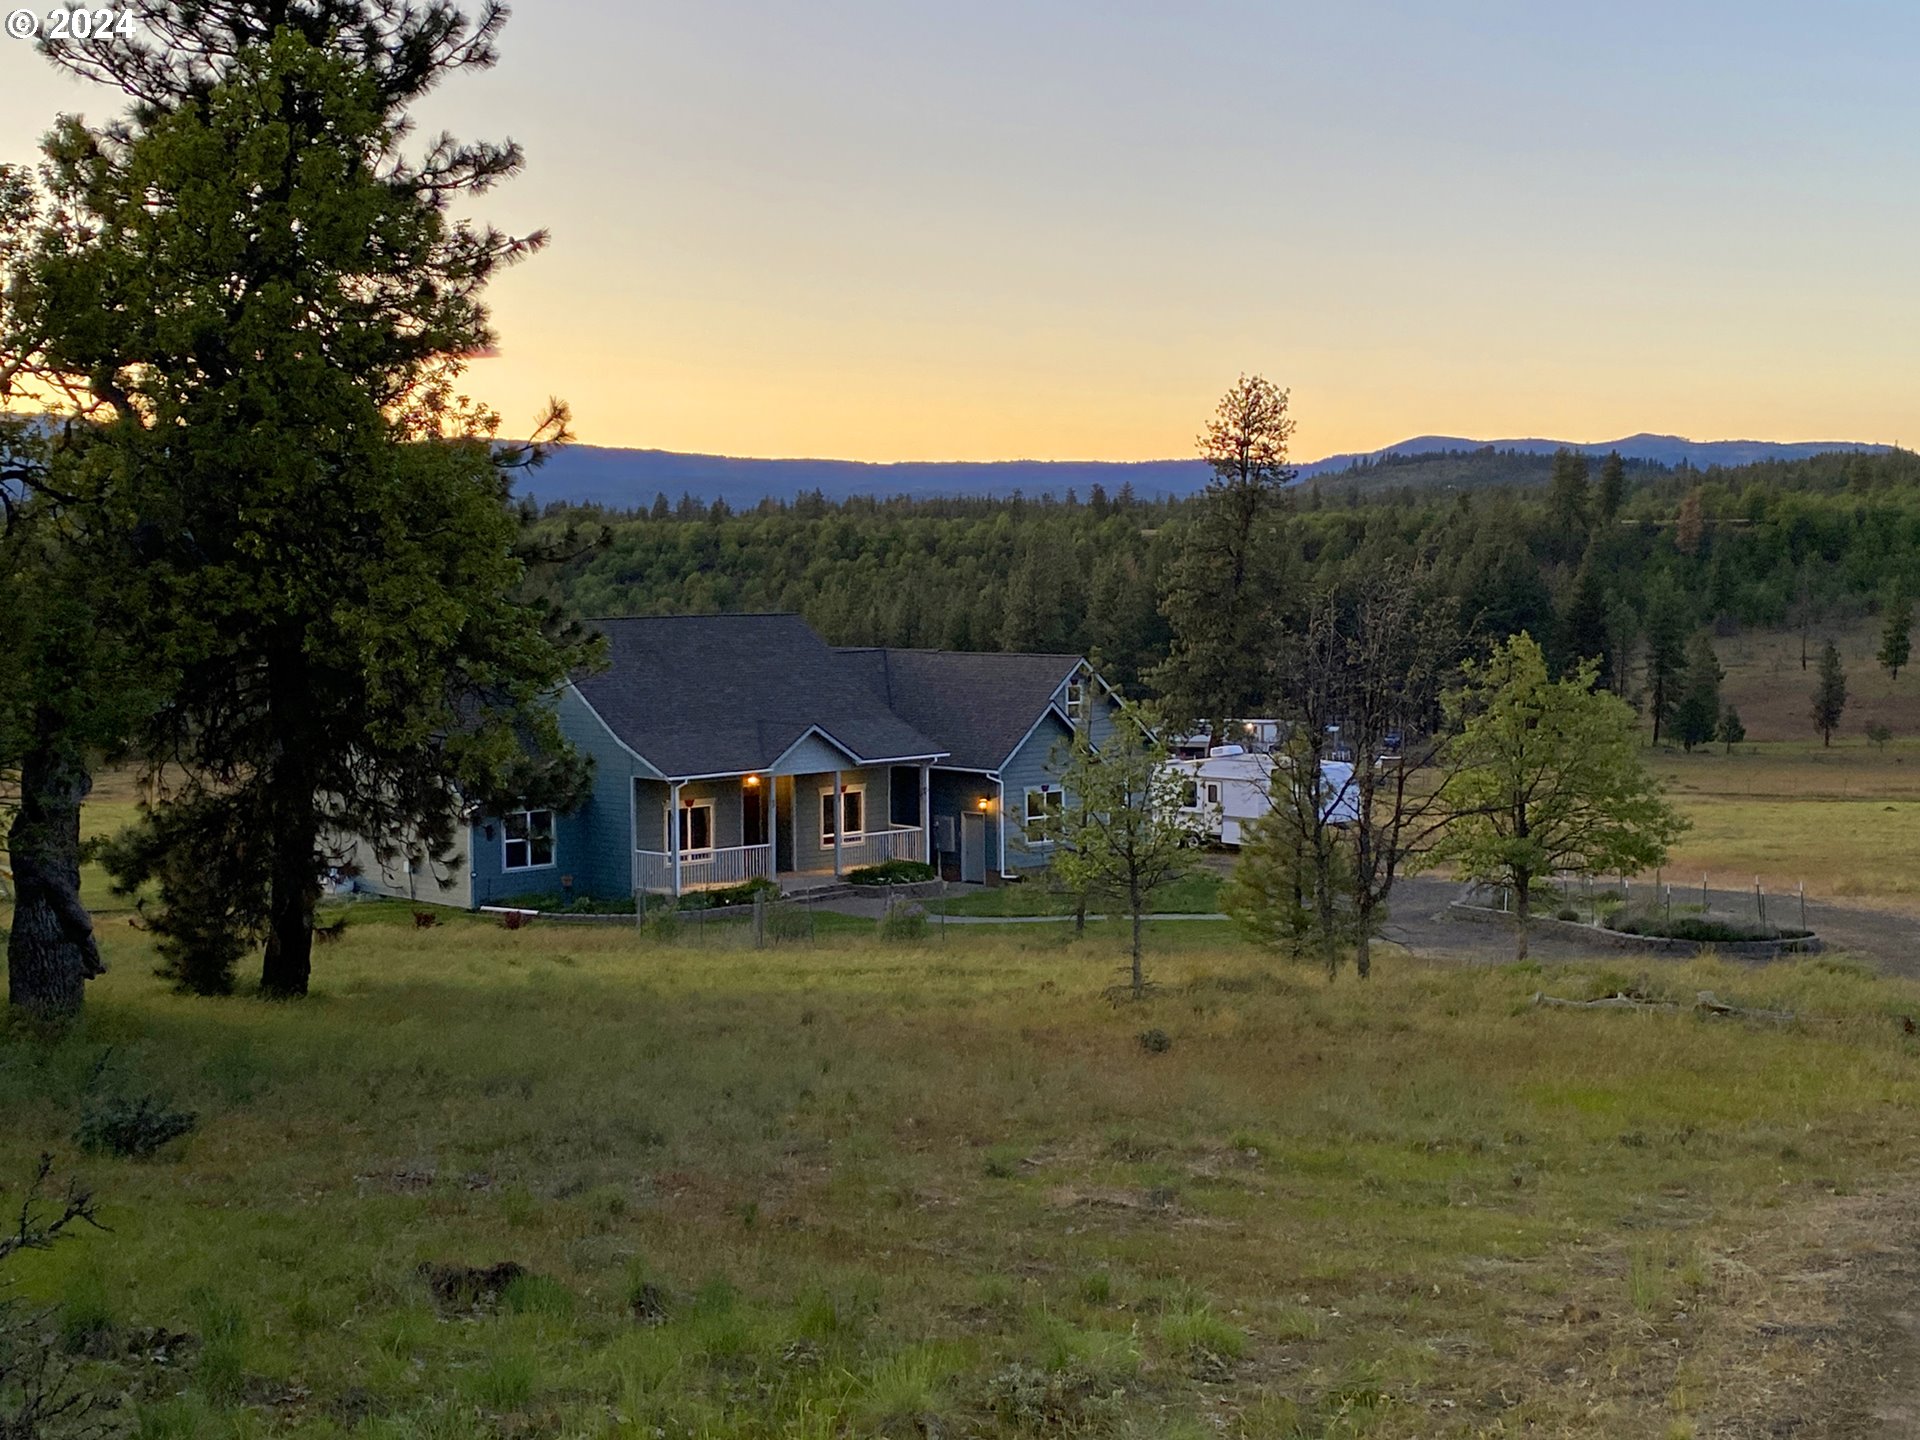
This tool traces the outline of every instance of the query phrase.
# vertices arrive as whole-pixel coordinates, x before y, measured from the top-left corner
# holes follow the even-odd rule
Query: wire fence
[[[1658,871],[1651,877],[1605,877],[1558,875],[1531,888],[1531,914],[1634,933],[1651,933],[1696,925],[1755,932],[1755,939],[1810,933],[1804,881],[1790,889],[1768,888],[1762,877],[1754,876],[1749,884],[1715,887],[1712,876],[1703,874],[1697,882]],[[1515,893],[1511,887],[1500,887],[1497,906],[1506,913],[1515,909]]]
[[[765,949],[814,945],[828,939],[869,932],[894,940],[946,939],[948,912],[945,884],[930,894],[921,886],[912,887],[913,893],[901,893],[894,887],[867,887],[860,895],[758,894],[750,902],[688,908],[658,902],[630,920],[644,939],[699,948]]]

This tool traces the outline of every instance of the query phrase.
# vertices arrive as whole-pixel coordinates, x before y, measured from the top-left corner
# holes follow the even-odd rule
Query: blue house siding
[[[957,873],[959,862],[959,815],[979,812],[981,800],[986,801],[986,842],[989,871],[998,865],[999,817],[996,808],[997,788],[992,776],[982,774],[934,767],[930,781],[930,803],[936,847],[940,847],[942,832],[950,836],[950,848],[937,849],[936,863]]]
[[[473,873],[472,904],[487,905],[515,895],[562,895],[564,877],[572,877],[572,896],[610,900],[631,895],[633,820],[631,801],[633,780],[655,773],[620,744],[570,685],[556,701],[560,725],[568,740],[592,763],[590,794],[578,808],[556,817],[555,864],[542,869],[507,871],[504,866],[503,832],[498,817],[485,817],[473,826],[469,838]]]
[[[1005,799],[1007,839],[1005,862],[1008,870],[1029,870],[1045,867],[1050,847],[1029,845],[1025,836],[1027,790],[1044,787],[1059,790],[1073,736],[1067,724],[1050,711],[1012,756],[1002,771]]]

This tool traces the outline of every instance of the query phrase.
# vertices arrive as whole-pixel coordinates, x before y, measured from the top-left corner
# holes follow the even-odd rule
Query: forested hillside
[[[1460,493],[1373,484],[1347,498],[1331,477],[1294,491],[1273,535],[1281,587],[1304,597],[1341,574],[1398,560],[1426,561],[1467,629],[1487,639],[1528,628],[1560,659],[1595,654],[1616,686],[1633,694],[1648,630],[1801,625],[1812,631],[1875,611],[1894,581],[1920,582],[1920,456],[1896,451],[1885,455],[1842,454],[1706,472],[1639,465],[1579,467],[1555,477],[1551,458],[1496,457],[1499,466],[1542,466],[1547,474]],[[609,543],[559,574],[561,596],[589,615],[753,609],[798,610],[833,642],[1090,651],[1131,688],[1142,689],[1151,666],[1167,654],[1166,574],[1204,502],[1143,502],[1100,492],[1045,499],[765,503],[749,513],[662,502],[645,515],[554,509],[540,523],[552,529],[585,519],[607,523]],[[1366,469],[1371,481],[1399,468],[1386,461]]]

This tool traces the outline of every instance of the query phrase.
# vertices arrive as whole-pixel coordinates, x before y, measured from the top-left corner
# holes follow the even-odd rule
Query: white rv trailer
[[[1246,839],[1246,828],[1271,810],[1275,769],[1287,763],[1283,756],[1252,752],[1238,746],[1215,747],[1206,758],[1171,760],[1168,767],[1183,777],[1181,816],[1197,836],[1237,849]],[[1321,763],[1324,816],[1331,824],[1347,824],[1358,818],[1352,764],[1329,760]]]

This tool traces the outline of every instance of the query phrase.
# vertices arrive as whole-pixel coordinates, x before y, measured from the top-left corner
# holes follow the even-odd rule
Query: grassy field
[[[1884,724],[1897,738],[1920,739],[1920,670],[1908,669],[1895,681],[1876,663],[1880,621],[1868,617],[1815,629],[1808,638],[1808,668],[1801,668],[1801,639],[1797,631],[1748,631],[1715,640],[1716,652],[1726,674],[1722,689],[1724,701],[1737,706],[1750,739],[1759,742],[1820,743],[1809,714],[1821,647],[1830,635],[1840,650],[1848,679],[1849,699],[1836,740],[1863,741],[1869,725]]]
[[[1803,881],[1810,896],[1862,901],[1910,912],[1920,908],[1920,877],[1913,860],[1920,852],[1920,742],[1894,742],[1883,749],[1852,739],[1828,749],[1802,741],[1743,745],[1730,755],[1717,748],[1687,754],[1663,749],[1650,754],[1650,763],[1694,828],[1675,845],[1667,877],[1696,884],[1704,873],[1718,886],[1741,889],[1758,876],[1772,893],[1790,892]]]
[[[0,1044],[0,1175],[13,1188],[43,1149],[99,1190],[110,1228],[15,1266],[26,1295],[57,1308],[62,1339],[132,1404],[137,1436],[584,1437],[1689,1435],[1816,1362],[1789,1338],[1750,1352],[1758,1320],[1793,1329],[1814,1299],[1781,1275],[1836,1198],[1900,1171],[1913,1157],[1917,1050],[1894,1017],[1920,1011],[1920,991],[1839,963],[1659,969],[1643,986],[1818,1013],[1818,1024],[1769,1026],[1531,1007],[1532,993],[1596,994],[1636,979],[1616,961],[1556,970],[1438,969],[1388,955],[1367,987],[1277,967],[1212,926],[1164,927],[1147,1003],[1108,1004],[1120,939],[974,931],[900,948],[860,935],[763,952],[651,946],[624,928],[502,927],[463,917],[417,932],[394,907],[363,907],[341,943],[320,951],[316,995],[294,1006],[174,997],[151,976],[145,939],[117,919],[103,925],[113,973],[93,986],[83,1027],[54,1044],[14,1032]],[[198,1114],[198,1130],[148,1161],[83,1154],[72,1137],[104,1102],[151,1094]],[[459,1294],[446,1267],[523,1266],[511,1284]]]

